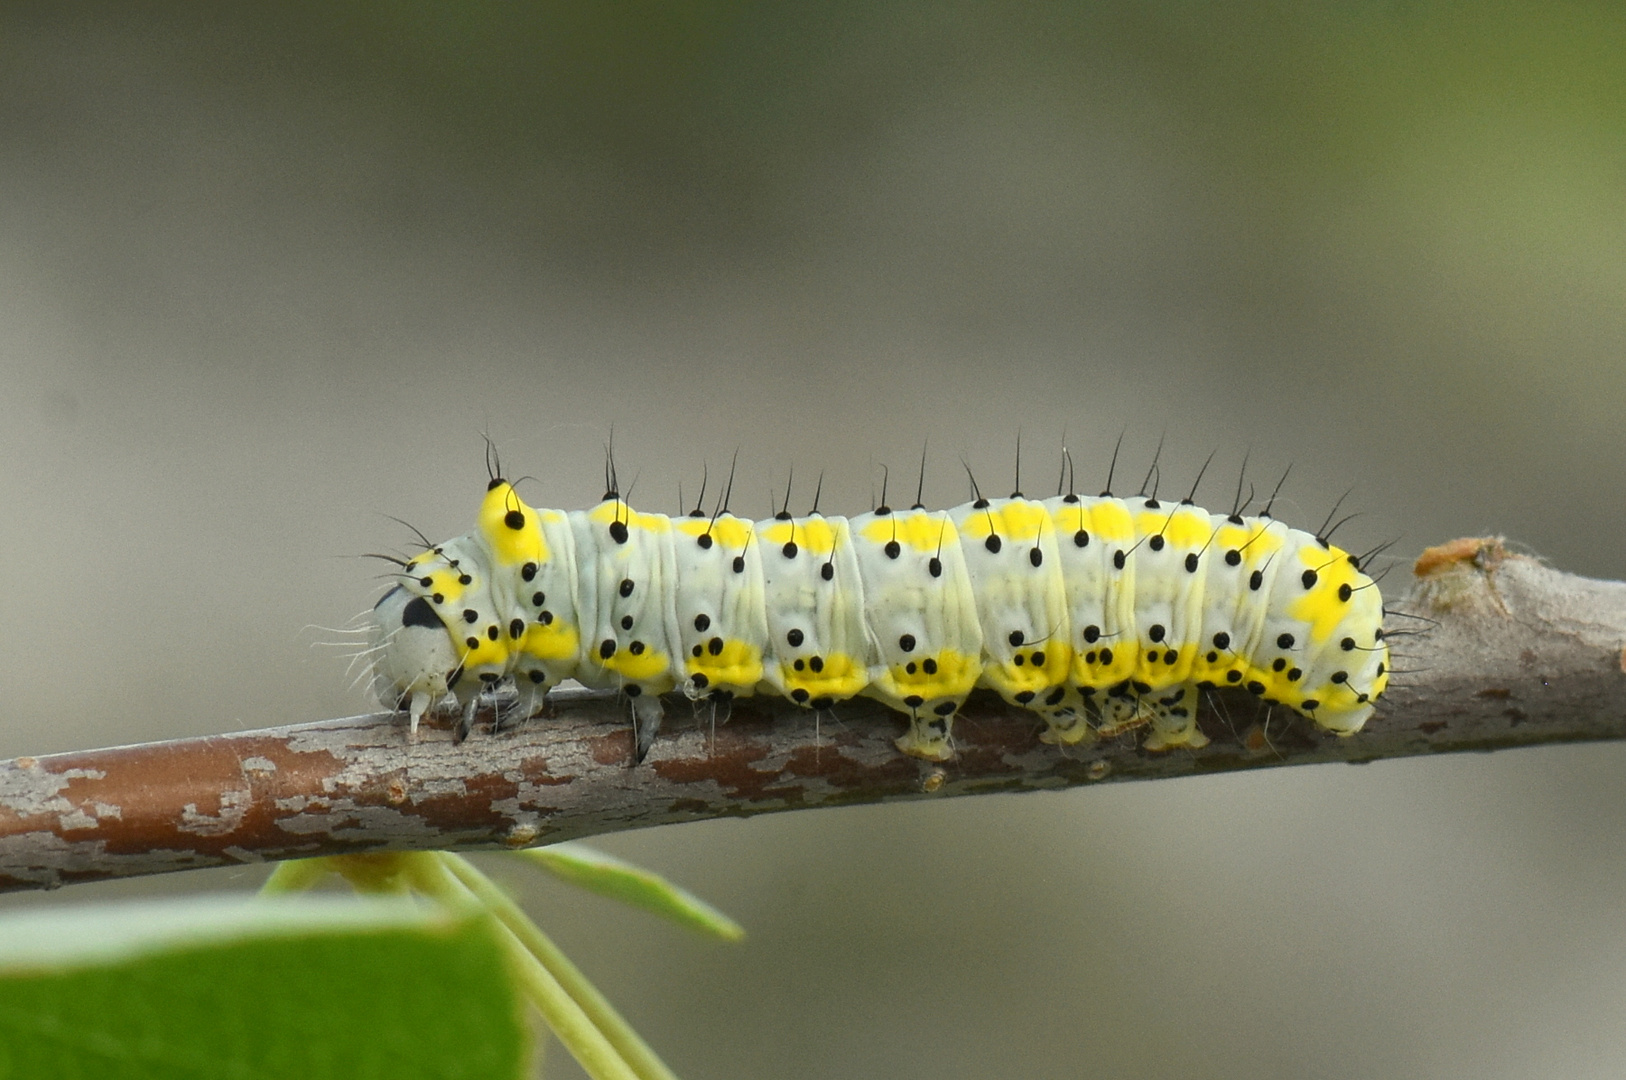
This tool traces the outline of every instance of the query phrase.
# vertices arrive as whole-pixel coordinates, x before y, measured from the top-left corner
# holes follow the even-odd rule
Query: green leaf
[[[0,1080],[95,1077],[99,1080],[327,1080],[447,1080],[522,1077],[530,1062],[530,1033],[489,917],[457,915],[403,901],[311,896],[276,900],[235,897],[61,907],[0,918]]]
[[[740,941],[746,934],[742,927],[720,911],[659,875],[579,843],[562,843],[548,847],[528,849],[515,854],[578,886],[661,915],[690,928],[729,941]]]

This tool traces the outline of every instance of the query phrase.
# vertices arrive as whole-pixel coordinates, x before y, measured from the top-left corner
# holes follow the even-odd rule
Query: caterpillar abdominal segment
[[[373,684],[384,705],[408,710],[414,734],[420,717],[451,694],[465,708],[459,734],[466,734],[481,691],[511,678],[524,717],[540,711],[546,692],[565,678],[619,690],[632,700],[641,760],[662,717],[659,696],[677,689],[693,700],[773,693],[816,711],[863,694],[909,717],[899,749],[933,761],[952,756],[951,720],[975,686],[987,687],[1045,720],[1044,741],[1072,745],[1147,725],[1150,750],[1206,744],[1196,722],[1198,692],[1209,686],[1244,688],[1342,735],[1359,731],[1389,681],[1382,598],[1354,557],[1316,536],[1262,516],[1224,515],[1147,496],[978,499],[947,511],[877,509],[853,518],[818,514],[753,521],[722,512],[674,518],[634,510],[615,492],[586,512],[532,509],[505,479],[491,481],[472,532],[416,554],[372,612]]]

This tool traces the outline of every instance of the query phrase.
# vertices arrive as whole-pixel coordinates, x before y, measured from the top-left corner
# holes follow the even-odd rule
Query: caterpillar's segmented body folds
[[[1355,558],[1325,540],[1262,516],[1224,515],[1142,496],[980,499],[947,511],[877,509],[855,518],[815,514],[752,522],[725,512],[675,518],[634,510],[615,494],[587,511],[533,510],[504,479],[490,482],[474,531],[414,556],[372,614],[374,687],[385,705],[409,709],[414,732],[421,714],[452,694],[463,704],[465,733],[480,691],[511,677],[524,715],[537,713],[547,690],[568,677],[631,697],[643,756],[661,716],[659,695],[678,689],[692,699],[774,693],[810,709],[827,709],[858,694],[877,699],[910,718],[899,749],[935,761],[952,756],[951,720],[974,687],[987,687],[1045,719],[1045,741],[1072,745],[1149,724],[1149,749],[1204,745],[1195,718],[1200,688],[1242,687],[1342,735],[1359,730],[1388,681],[1382,598]]]

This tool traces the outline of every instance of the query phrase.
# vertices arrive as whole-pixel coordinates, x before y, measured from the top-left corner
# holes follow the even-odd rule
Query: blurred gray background
[[[928,502],[962,499],[961,456],[1001,489],[1021,431],[1032,492],[1049,484],[1064,437],[1092,490],[1121,431],[1132,488],[1163,435],[1166,490],[1183,489],[1217,449],[1201,499],[1224,504],[1245,451],[1261,484],[1292,463],[1283,516],[1313,528],[1349,485],[1359,517],[1339,537],[1356,551],[1398,536],[1395,591],[1424,544],[1495,531],[1576,573],[1626,578],[1626,305],[1626,16],[1616,4],[925,4],[382,4],[245,7],[7,6],[0,19],[0,513],[5,561],[0,756],[350,715],[371,708],[325,641],[383,588],[361,553],[407,545],[397,514],[437,538],[466,531],[484,486],[483,432],[534,503],[577,508],[597,498],[609,430],[638,505],[671,512],[739,448],[735,508],[762,515],[793,465],[804,504],[822,468],[827,510],[866,510],[886,464],[908,479],[929,435]],[[802,814],[608,837],[601,846],[666,872],[745,922],[751,938],[730,948],[516,874],[542,920],[685,1077],[1604,1077],[1626,1072],[1626,747],[1601,745]],[[85,897],[256,885],[254,869],[0,899],[0,911]]]

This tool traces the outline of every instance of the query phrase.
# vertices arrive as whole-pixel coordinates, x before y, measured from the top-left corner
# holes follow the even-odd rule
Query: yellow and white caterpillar
[[[1356,558],[1319,537],[1262,515],[1221,514],[1145,496],[975,499],[951,510],[879,508],[854,518],[815,513],[754,521],[720,510],[675,518],[635,510],[613,489],[590,511],[533,510],[504,478],[491,480],[472,532],[416,554],[370,615],[374,689],[385,706],[408,709],[412,725],[451,694],[465,707],[459,733],[466,736],[480,692],[512,678],[523,717],[540,711],[546,692],[565,678],[618,690],[632,700],[641,759],[662,717],[659,695],[678,690],[691,699],[772,693],[818,711],[859,695],[877,699],[910,719],[899,749],[933,761],[952,756],[951,721],[974,687],[985,687],[1044,718],[1046,742],[1075,744],[1149,724],[1148,749],[1204,745],[1196,720],[1199,689],[1235,686],[1294,710],[1339,735],[1359,731],[1389,681],[1381,595]]]

